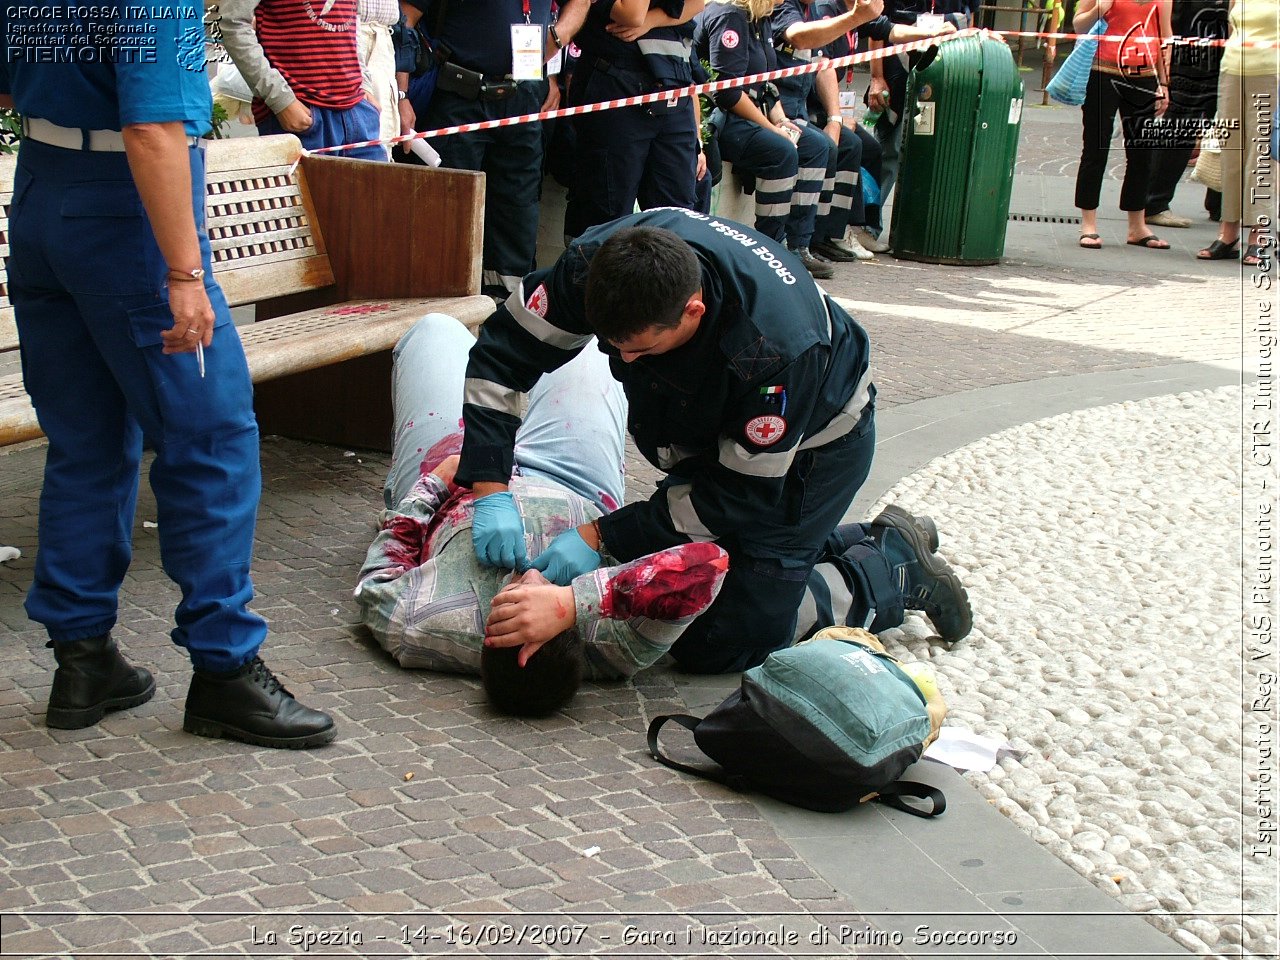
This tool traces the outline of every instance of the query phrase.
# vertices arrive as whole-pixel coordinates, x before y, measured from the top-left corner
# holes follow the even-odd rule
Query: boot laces
[[[291,696],[287,690],[261,658],[256,657],[251,663],[250,676],[254,682],[260,685],[270,694],[282,693],[286,696]]]

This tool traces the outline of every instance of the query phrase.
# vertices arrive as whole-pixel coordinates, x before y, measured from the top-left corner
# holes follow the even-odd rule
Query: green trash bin
[[[892,212],[891,243],[895,257],[934,263],[961,264],[995,264],[1002,258],[1025,91],[1009,48],[998,40],[978,35],[939,44],[936,56],[911,72],[907,88],[901,161]]]

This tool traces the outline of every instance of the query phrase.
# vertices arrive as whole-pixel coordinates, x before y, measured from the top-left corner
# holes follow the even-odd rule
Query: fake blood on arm
[[[602,600],[602,613],[606,618],[623,620],[638,616],[656,620],[676,620],[701,614],[715,597],[715,590],[728,568],[728,555],[719,547],[710,543],[688,543],[642,558],[625,566],[606,582]]]

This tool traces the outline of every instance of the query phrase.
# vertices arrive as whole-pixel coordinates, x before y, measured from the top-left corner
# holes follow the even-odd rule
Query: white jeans
[[[515,439],[515,466],[520,475],[548,480],[592,502],[608,513],[622,504],[625,492],[624,438],[627,404],[621,385],[611,376],[607,359],[591,341],[570,363],[541,378],[528,395],[527,412]],[[384,489],[384,501],[389,508],[399,503],[422,473],[461,447],[463,386],[468,355],[476,340],[461,322],[444,314],[429,314],[403,336],[394,350],[393,395],[395,434],[393,461]]]

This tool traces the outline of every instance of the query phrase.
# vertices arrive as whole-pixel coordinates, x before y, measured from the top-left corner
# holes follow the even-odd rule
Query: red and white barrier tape
[[[967,28],[952,34],[907,42],[837,58],[819,59],[798,66],[630,97],[491,120],[455,125],[393,138],[372,140],[305,151],[314,154],[323,154],[381,145],[392,146],[413,140],[453,135],[665,101],[673,103],[682,98],[816,72],[829,67],[840,70],[850,66],[938,45],[969,36],[1030,37],[1060,40],[1076,40],[1088,37],[1102,41],[1119,42],[1130,38],[1068,33],[1053,33]],[[1227,41],[1196,38],[1174,37],[1164,41],[1162,45],[1184,45],[1204,47],[1224,46]],[[1280,47],[1280,43],[1272,41],[1246,42],[1245,46],[1268,49]]]
[[[740,77],[566,108],[451,126],[383,140],[374,140],[317,149],[309,152],[316,154],[334,152],[383,144],[394,145],[411,140],[473,132],[562,117],[574,116],[607,110],[659,102],[675,102],[683,98],[809,73],[815,73],[829,66],[835,69],[933,46],[963,37],[993,32],[970,28],[945,36],[913,41],[837,58],[817,60],[806,64]]]

